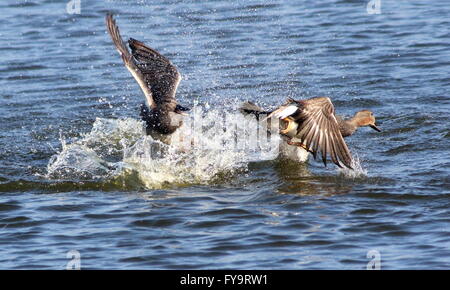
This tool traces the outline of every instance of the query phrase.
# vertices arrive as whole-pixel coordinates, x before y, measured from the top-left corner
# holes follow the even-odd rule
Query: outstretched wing
[[[152,93],[153,99],[157,107],[163,107],[170,111],[174,111],[176,107],[177,103],[175,96],[178,85],[181,79],[181,76],[176,68],[167,58],[160,54],[155,50],[149,47],[137,40],[131,38],[128,42],[132,52],[133,57],[137,60],[136,64],[140,71],[144,77],[145,81],[150,88]]]
[[[122,39],[118,28],[111,14],[106,15],[106,23],[108,31],[127,68],[136,80],[141,88],[146,98],[148,104],[150,108],[154,109],[158,107],[164,110],[174,111],[177,105],[175,94],[181,77],[177,69],[170,61],[155,50],[147,46],[141,42],[131,38],[128,42],[131,49],[131,54]]]
[[[297,136],[306,147],[310,149],[315,159],[320,149],[324,164],[326,165],[327,153],[333,162],[340,167],[342,167],[341,163],[347,167],[351,168],[352,157],[340,131],[338,122],[335,116],[335,109],[330,99],[326,97],[319,97],[306,100],[299,101],[300,107],[300,113],[298,117],[299,126],[297,130]]]
[[[291,100],[285,105],[273,112],[269,117],[276,117],[282,119],[291,116],[298,124],[296,137],[313,153],[315,160],[319,151],[321,152],[323,162],[326,166],[327,158],[328,154],[334,163],[340,167],[344,166],[351,168],[352,157],[339,129],[339,125],[335,116],[335,111],[330,99],[326,97],[319,97],[306,100],[298,101]]]

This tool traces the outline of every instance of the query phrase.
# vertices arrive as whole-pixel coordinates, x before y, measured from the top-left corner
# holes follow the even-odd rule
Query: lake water
[[[383,269],[448,269],[450,265],[450,94],[450,8],[448,1],[381,1],[381,11],[367,9],[368,0],[304,1],[152,1],[80,1],[80,14],[67,14],[66,1],[37,0],[31,1],[2,0],[0,9],[0,269],[65,269],[73,257],[80,254],[81,269],[366,269],[368,263],[377,263]],[[332,164],[325,168],[321,162],[312,160],[306,165],[269,156],[250,156],[227,148],[156,159],[142,153],[153,144],[144,136],[138,113],[143,98],[139,87],[124,66],[105,30],[104,17],[109,10],[114,13],[124,38],[132,37],[143,41],[170,58],[184,76],[177,94],[180,103],[190,107],[199,104],[216,113],[235,110],[242,101],[250,100],[267,107],[279,105],[288,97],[299,99],[325,95],[332,99],[338,113],[349,116],[361,109],[372,109],[383,131],[379,133],[365,127],[346,140],[360,167],[355,173],[339,170]],[[219,134],[211,131],[204,140],[214,140]]]

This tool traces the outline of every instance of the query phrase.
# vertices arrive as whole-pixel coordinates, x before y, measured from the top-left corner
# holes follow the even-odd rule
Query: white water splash
[[[151,188],[161,188],[165,186],[215,183],[219,180],[247,170],[248,161],[275,160],[283,147],[279,147],[281,140],[279,134],[273,134],[268,143],[261,135],[267,134],[267,128],[263,130],[257,128],[256,120],[250,120],[239,113],[225,113],[218,110],[210,110],[206,113],[197,111],[195,106],[190,115],[184,119],[184,123],[171,138],[171,146],[146,135],[143,122],[132,118],[116,119],[97,118],[90,132],[68,143],[61,137],[62,150],[51,158],[48,164],[46,178],[59,180],[112,182],[121,186],[127,186]],[[352,163],[354,170],[338,169],[338,172],[348,178],[367,177],[367,170],[362,168],[359,158],[356,154]],[[305,155],[299,161],[306,161]]]
[[[62,150],[51,158],[47,167],[47,178],[67,180],[127,180],[127,185],[130,181],[136,181],[139,185],[148,188],[160,188],[167,185],[200,184],[206,184],[212,182],[218,178],[246,170],[249,160],[264,160],[277,158],[277,147],[267,151],[254,152],[250,150],[246,140],[241,144],[232,136],[237,134],[228,127],[241,128],[245,118],[239,113],[226,115],[221,119],[226,121],[226,128],[220,121],[223,113],[218,111],[209,111],[207,115],[195,114],[186,118],[182,127],[178,129],[172,137],[172,146],[144,134],[143,122],[132,118],[118,119],[111,119],[97,118],[90,132],[85,134],[68,144],[62,139]],[[195,130],[195,116],[201,116],[203,123],[210,125],[199,130]],[[253,130],[251,123],[247,122],[246,130]]]
[[[362,165],[361,161],[359,157],[356,153],[353,153],[353,158],[351,164],[353,170],[345,167],[341,168],[337,167],[337,171],[341,174],[347,178],[354,178],[352,179],[367,177],[368,171],[362,167]]]

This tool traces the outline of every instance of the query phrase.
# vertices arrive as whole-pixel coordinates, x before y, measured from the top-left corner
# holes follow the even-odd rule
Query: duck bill
[[[379,132],[381,132],[381,129],[377,126],[374,124],[369,125],[371,128]]]

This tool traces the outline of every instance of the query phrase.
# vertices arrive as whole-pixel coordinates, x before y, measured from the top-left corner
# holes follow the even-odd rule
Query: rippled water
[[[381,1],[381,14],[367,14],[366,1],[209,1],[81,1],[81,14],[67,14],[65,1],[6,1],[0,4],[0,197],[0,269],[65,269],[68,262],[67,253],[72,250],[80,252],[82,269],[214,269],[218,268],[261,269],[366,269],[368,250],[380,252],[382,269],[448,269],[450,265],[450,152],[449,148],[450,28],[448,1]],[[269,107],[279,104],[287,97],[302,98],[323,95],[331,96],[339,114],[350,115],[361,109],[374,110],[383,133],[364,128],[346,140],[361,167],[356,176],[311,160],[308,165],[265,157],[252,158],[225,150],[156,161],[143,152],[154,143],[142,134],[142,125],[138,117],[139,104],[143,101],[139,88],[124,67],[105,30],[103,17],[108,10],[114,12],[123,35],[142,40],[164,53],[177,65],[183,76],[178,93],[179,102],[186,105],[205,104],[212,110],[233,111],[241,101],[250,100]]]

